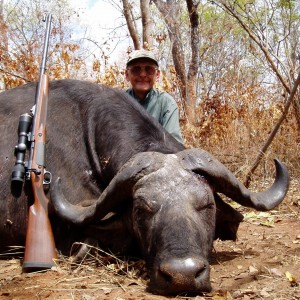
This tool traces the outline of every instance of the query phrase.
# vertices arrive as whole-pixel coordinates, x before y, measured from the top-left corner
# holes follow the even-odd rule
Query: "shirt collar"
[[[150,89],[146,96],[144,100],[140,100],[135,94],[132,88],[129,90],[129,94],[132,96],[138,101],[142,103],[146,103],[149,102],[149,101],[154,94],[155,92],[156,91],[152,88]]]

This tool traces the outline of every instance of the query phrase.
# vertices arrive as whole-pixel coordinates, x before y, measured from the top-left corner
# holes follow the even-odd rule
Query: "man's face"
[[[126,72],[126,78],[131,84],[134,91],[138,96],[141,95],[147,96],[146,95],[148,92],[154,85],[156,80],[159,76],[160,72],[157,65],[152,61],[148,59],[138,59],[132,63],[127,67]]]

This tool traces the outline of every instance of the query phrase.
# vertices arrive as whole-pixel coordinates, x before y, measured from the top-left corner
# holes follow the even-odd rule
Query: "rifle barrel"
[[[42,76],[42,74],[44,74],[46,70],[46,63],[48,51],[48,47],[50,34],[51,26],[52,14],[48,14],[46,18],[46,32],[44,42],[43,53],[42,62],[40,68],[40,79]]]

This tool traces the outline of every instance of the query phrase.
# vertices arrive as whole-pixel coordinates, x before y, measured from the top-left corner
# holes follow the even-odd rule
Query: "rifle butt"
[[[26,237],[25,252],[24,257],[23,264],[22,268],[25,273],[50,269],[55,265],[54,259],[58,258],[57,257],[54,239],[50,222],[47,213],[39,202],[35,202],[29,209],[28,221]]]

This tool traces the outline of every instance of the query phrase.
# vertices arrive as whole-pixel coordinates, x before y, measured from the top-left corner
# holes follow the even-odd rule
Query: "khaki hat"
[[[144,58],[152,60],[158,67],[158,62],[153,53],[150,51],[143,49],[139,50],[136,50],[130,53],[129,56],[128,60],[126,64],[126,66],[127,66],[134,61],[138,59]]]

